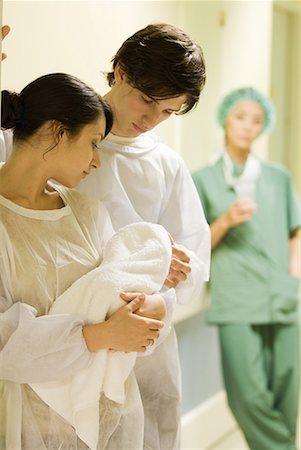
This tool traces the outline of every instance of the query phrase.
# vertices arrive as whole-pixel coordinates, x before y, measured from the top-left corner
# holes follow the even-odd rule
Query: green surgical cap
[[[223,128],[225,127],[225,122],[228,114],[233,107],[238,103],[244,101],[254,101],[258,103],[261,107],[264,112],[264,122],[263,126],[262,133],[265,133],[272,130],[276,120],[276,114],[274,105],[272,101],[257,90],[251,87],[246,87],[231,91],[228,95],[226,95],[220,104],[218,110],[217,117],[219,125]]]

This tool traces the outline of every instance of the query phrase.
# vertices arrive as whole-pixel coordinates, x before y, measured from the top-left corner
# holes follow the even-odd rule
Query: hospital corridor
[[[298,405],[301,309],[301,0],[0,0],[2,30],[0,164],[0,450],[133,450],[215,450],[301,450],[301,391]]]

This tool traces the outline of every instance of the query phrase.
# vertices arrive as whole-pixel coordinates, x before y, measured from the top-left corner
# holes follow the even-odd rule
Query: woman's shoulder
[[[106,207],[101,201],[94,198],[85,193],[77,191],[76,189],[70,188],[60,185],[51,182],[50,184],[55,190],[59,192],[65,203],[69,205],[72,210],[80,211],[82,213],[87,213],[88,211],[93,212],[106,211]]]
[[[261,161],[261,164],[263,171],[270,174],[270,176],[273,176],[278,179],[282,178],[285,179],[291,178],[291,176],[288,169],[282,164],[274,161]]]

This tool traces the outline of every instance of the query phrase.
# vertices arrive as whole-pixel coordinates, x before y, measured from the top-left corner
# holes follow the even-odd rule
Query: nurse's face
[[[249,150],[252,143],[258,137],[262,130],[264,122],[264,113],[260,105],[254,101],[242,101],[235,105],[229,112],[225,122],[226,144],[233,148],[243,150]]]
[[[113,134],[125,137],[136,137],[143,133],[151,130],[160,123],[168,118],[174,113],[179,111],[186,100],[186,95],[160,100],[150,98],[139,90],[133,87],[128,83],[125,75],[118,67],[115,72],[115,83],[110,93],[105,97],[112,106],[114,113],[114,121],[112,131]]]

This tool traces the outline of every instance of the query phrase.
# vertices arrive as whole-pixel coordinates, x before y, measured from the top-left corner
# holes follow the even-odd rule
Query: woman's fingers
[[[122,292],[120,295],[121,299],[127,302],[129,302],[133,300],[134,298],[139,297],[143,300],[145,299],[145,294],[140,292]]]

